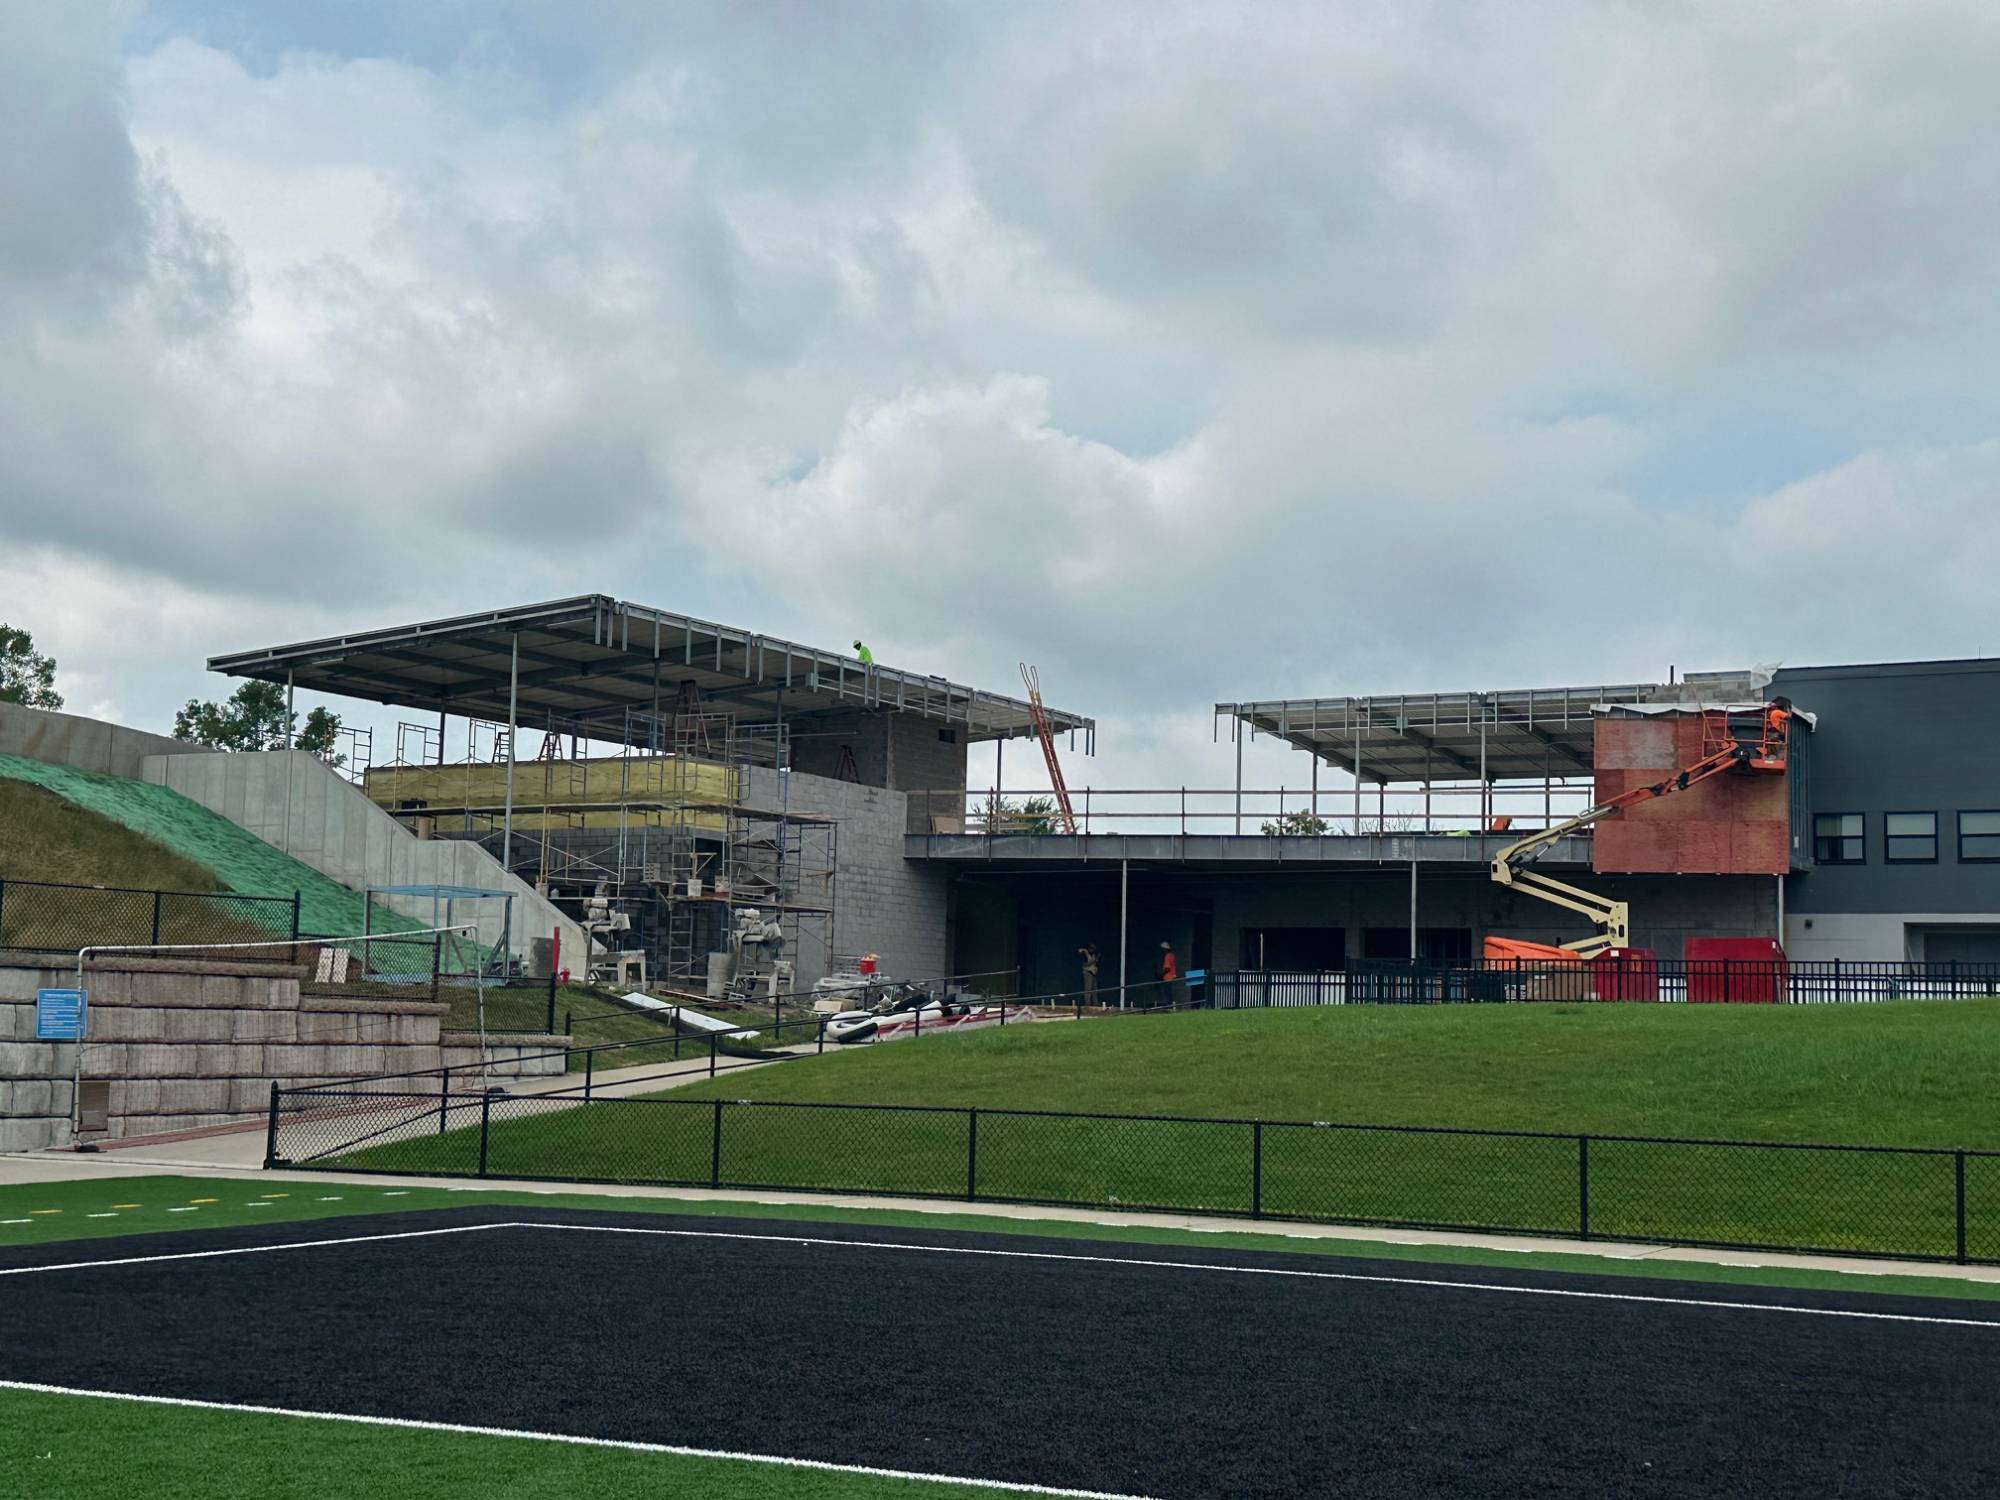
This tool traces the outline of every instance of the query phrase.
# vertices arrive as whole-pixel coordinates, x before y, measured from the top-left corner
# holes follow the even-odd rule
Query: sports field
[[[582,1212],[540,1204],[351,1217],[330,1225],[258,1224],[0,1250],[0,1469],[47,1495],[615,1494],[639,1490],[755,1497],[1039,1493],[1175,1496],[1539,1494],[1983,1494],[2000,1468],[2000,1434],[1983,1418],[2000,1366],[2000,1320],[1990,1303],[1832,1291],[1784,1291],[1249,1250],[1232,1242],[1159,1247],[952,1230]]]

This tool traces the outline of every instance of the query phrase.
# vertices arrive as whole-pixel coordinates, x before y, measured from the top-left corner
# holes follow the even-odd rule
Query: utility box
[[[1687,938],[1684,948],[1688,1002],[1693,1003],[1782,1003],[1789,995],[1788,961],[1781,944],[1774,938],[1708,938]]]
[[[1600,1001],[1658,1001],[1660,997],[1659,961],[1656,949],[1624,947],[1607,949],[1589,960],[1593,997]]]

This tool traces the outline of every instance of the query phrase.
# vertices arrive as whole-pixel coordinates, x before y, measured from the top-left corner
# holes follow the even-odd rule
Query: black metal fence
[[[1220,971],[1205,976],[1212,1007],[1226,1009],[1377,1003],[1479,1003],[1525,1001],[1647,1001],[1677,1003],[1844,1003],[1923,998],[1954,999],[2000,996],[2000,962],[1677,960],[1553,963],[1509,959],[1438,965],[1392,961],[1361,961],[1337,971]]]
[[[86,946],[125,946],[241,943],[296,938],[299,934],[299,901],[296,894],[286,897],[150,890],[0,879],[0,949],[75,952]]]
[[[765,1190],[822,1191],[1053,1205],[1955,1261],[2000,1261],[2000,1152],[1941,1150],[992,1109],[590,1095],[584,1088],[539,1095],[473,1091],[445,1075],[272,1092],[266,1166],[350,1171]]]

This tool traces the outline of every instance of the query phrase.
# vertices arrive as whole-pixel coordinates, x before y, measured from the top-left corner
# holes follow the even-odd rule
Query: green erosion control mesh
[[[167,788],[124,778],[0,754],[0,776],[36,784],[69,802],[155,840],[212,872],[228,890],[239,894],[290,897],[295,890],[301,895],[300,927],[303,932],[330,936],[362,933],[365,901],[361,894],[316,871],[199,804]],[[413,931],[425,925],[374,903],[369,930],[386,933]]]

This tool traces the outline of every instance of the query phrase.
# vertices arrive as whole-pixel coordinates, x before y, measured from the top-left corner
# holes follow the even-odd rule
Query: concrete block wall
[[[486,1041],[486,1066],[489,1076],[503,1078],[537,1078],[563,1075],[567,1069],[567,1059],[563,1049],[570,1044],[568,1039],[558,1035],[532,1035],[513,1033],[503,1039],[489,1035]],[[441,1067],[476,1068],[480,1058],[480,1039],[477,1032],[448,1032],[441,1033]],[[460,1088],[473,1087],[469,1081],[454,1086]]]
[[[903,792],[793,771],[786,790],[776,772],[759,768],[746,773],[744,800],[750,807],[832,817],[838,821],[834,939],[835,954],[878,953],[883,971],[902,979],[938,978],[948,972],[946,876],[903,857],[909,799]],[[798,985],[808,987],[823,969],[818,952],[796,954]]]
[[[81,1071],[84,1080],[109,1082],[108,1136],[117,1138],[233,1123],[259,1114],[268,1106],[269,1086],[439,1067],[442,1003],[300,996],[300,970],[276,966],[137,959],[111,962],[89,973],[90,1018]],[[0,954],[0,1150],[32,1150],[69,1142],[76,1044],[35,1041],[35,993],[75,984],[74,958],[56,955]]]
[[[966,783],[966,747],[963,728],[884,709],[856,709],[815,716],[796,729],[792,745],[795,772],[835,780],[842,748],[852,751],[860,784],[897,790],[944,788],[963,791]]]
[[[216,753],[201,747],[101,720],[0,702],[0,754],[11,754],[48,763],[139,779],[146,756],[166,754],[209,755]]]
[[[314,869],[350,887],[429,884],[513,891],[512,950],[525,960],[530,939],[560,928],[564,953],[585,952],[582,929],[477,844],[467,840],[420,840],[310,753],[279,752],[214,755],[148,755],[143,762],[143,779],[189,797]],[[483,943],[496,944],[502,936],[500,902],[481,902],[455,914],[461,920],[479,919]],[[384,896],[381,903],[427,926],[435,908],[427,896]]]

